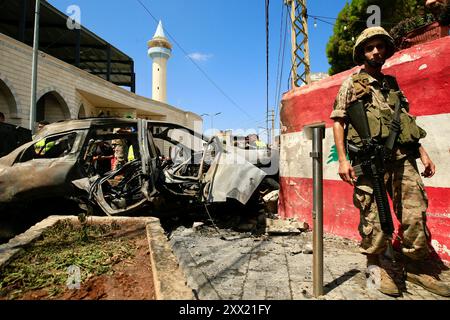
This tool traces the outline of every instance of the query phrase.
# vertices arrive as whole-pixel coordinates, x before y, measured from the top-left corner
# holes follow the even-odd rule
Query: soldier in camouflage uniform
[[[401,275],[383,257],[387,244],[387,237],[381,229],[376,202],[374,200],[371,182],[367,177],[361,176],[356,179],[353,167],[354,163],[347,160],[347,141],[361,147],[361,141],[355,129],[349,124],[346,112],[347,107],[358,99],[364,102],[372,137],[382,145],[389,135],[389,125],[393,118],[395,102],[400,99],[402,110],[400,117],[401,130],[396,141],[393,160],[385,164],[386,170],[385,181],[387,190],[393,202],[395,214],[401,223],[400,234],[402,266],[406,267],[407,279],[439,295],[450,296],[450,288],[433,274],[420,267],[427,264],[430,253],[428,242],[429,234],[426,224],[426,212],[428,205],[428,200],[416,162],[419,157],[425,168],[422,177],[429,178],[435,174],[435,166],[419,141],[427,133],[416,124],[414,117],[410,115],[408,101],[400,89],[394,77],[382,74],[381,70],[385,61],[395,53],[394,41],[382,27],[371,27],[363,31],[356,41],[353,54],[354,61],[359,65],[364,64],[363,68],[344,81],[337,96],[331,116],[334,121],[333,132],[339,159],[339,174],[342,180],[354,186],[354,204],[360,211],[360,220],[359,231],[362,238],[360,251],[367,256],[368,267],[375,267],[381,277],[378,288],[381,292],[393,296],[400,296],[404,284]]]

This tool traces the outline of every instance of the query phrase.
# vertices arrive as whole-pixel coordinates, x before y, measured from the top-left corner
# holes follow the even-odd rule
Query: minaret
[[[172,47],[168,40],[165,36],[161,20],[159,22],[157,29],[152,40],[148,41],[148,53],[149,57],[153,60],[152,67],[152,99],[162,102],[167,103],[167,91],[166,87],[167,77],[167,62],[171,55]]]

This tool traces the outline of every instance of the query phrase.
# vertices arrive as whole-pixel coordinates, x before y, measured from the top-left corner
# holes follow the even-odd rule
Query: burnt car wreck
[[[217,137],[207,138],[181,125],[159,121],[103,118],[59,122],[47,126],[34,137],[33,141],[24,144],[0,159],[0,210],[15,204],[53,197],[71,198],[87,211],[100,211],[108,215],[125,215],[143,209],[151,214],[208,204],[223,203],[232,199],[245,206],[252,197],[259,197],[277,188],[276,178],[278,174],[278,154],[269,150],[244,150],[231,146],[227,146]],[[264,193],[260,190],[264,184]]]

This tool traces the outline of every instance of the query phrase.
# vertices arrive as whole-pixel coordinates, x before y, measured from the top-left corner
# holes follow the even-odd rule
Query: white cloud
[[[205,54],[197,52],[187,55],[193,60],[196,61],[206,61],[213,57],[213,55],[211,54]]]

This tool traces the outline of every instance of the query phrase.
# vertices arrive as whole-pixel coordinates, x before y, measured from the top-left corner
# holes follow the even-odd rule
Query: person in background
[[[94,155],[92,159],[93,162],[94,160],[94,165],[95,169],[98,174],[102,175],[111,170],[111,161],[114,156],[114,152],[113,149],[109,143],[105,141],[100,141],[97,145],[95,150],[94,151]]]
[[[36,155],[43,157],[53,146],[54,148],[54,142],[46,143],[46,139],[44,138],[37,142],[34,146]],[[49,124],[49,122],[44,120],[45,121],[39,121],[38,123],[37,130],[36,134],[40,132],[45,126]],[[34,134],[33,138],[33,140],[35,136]]]
[[[114,152],[114,157],[112,163],[112,168],[113,170],[117,170],[124,166],[127,163],[128,159],[128,155],[129,147],[127,143],[127,139],[123,138],[118,138],[120,139],[115,139],[112,141],[112,145]],[[130,133],[132,132],[132,128],[115,128],[113,132],[117,134],[123,134]]]
[[[45,121],[39,121],[38,123],[37,132],[41,131],[45,126],[49,125],[49,122],[44,120]]]

